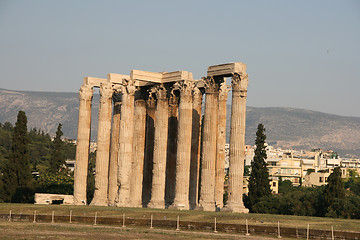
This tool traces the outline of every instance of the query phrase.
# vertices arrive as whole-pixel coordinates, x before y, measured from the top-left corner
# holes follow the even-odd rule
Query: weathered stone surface
[[[146,103],[143,94],[139,92],[140,93],[136,96],[134,114],[135,114],[134,118],[137,122],[134,126],[133,159],[131,169],[130,193],[131,199],[129,203],[130,207],[142,207],[142,191],[143,175],[144,155],[145,147],[146,125]]]
[[[118,164],[118,157],[119,141],[120,125],[121,103],[121,93],[119,92],[114,92],[113,95],[113,101],[114,105],[113,110],[113,120],[111,138],[110,163],[109,161],[109,176],[108,199],[108,204],[111,206],[115,205],[115,201],[117,194],[117,186],[118,168],[117,170]]]
[[[133,80],[130,80],[123,83],[122,88],[122,100],[121,111],[120,128],[119,141],[118,164],[118,195],[116,201],[116,206],[123,207],[129,206],[130,196],[130,181],[131,165],[133,157],[133,147],[134,125],[134,96],[137,89]]]
[[[111,101],[113,93],[112,85],[109,83],[101,83],[100,88],[100,106],[99,110],[98,133],[97,146],[96,157],[95,180],[95,190],[93,199],[90,205],[103,206],[108,206],[108,184],[109,162],[110,143],[111,129],[111,124],[112,106]]]
[[[246,109],[246,102],[248,81],[248,77],[246,73],[234,74],[232,78],[232,108],[231,117],[230,140],[229,172],[228,200],[226,205],[223,210],[235,212],[247,213],[249,211],[244,206],[242,197],[243,191],[243,172],[244,168],[245,140],[245,131]]]
[[[172,204],[174,200],[175,196],[175,188],[176,166],[177,143],[178,137],[178,120],[179,100],[179,96],[178,91],[174,91],[175,88],[173,87],[170,94],[169,99],[169,107],[168,130],[167,154],[166,169],[165,192],[165,203],[166,207]]]
[[[154,208],[165,208],[165,202],[164,198],[165,192],[166,161],[167,151],[168,121],[168,106],[167,91],[162,84],[155,89],[155,93],[157,98],[157,104],[155,114],[156,121],[155,124],[155,133],[153,165],[152,187],[151,190],[151,200],[147,207]]]
[[[74,178],[74,204],[79,205],[86,205],[86,193],[87,179],[88,163],[89,147],[90,137],[91,115],[91,102],[93,94],[92,86],[86,85],[82,85],[79,91],[79,98],[80,102],[79,107],[78,133],[77,141],[76,156]]]
[[[108,81],[107,79],[99,78],[89,77],[85,77],[83,81],[83,85],[87,85],[93,87],[100,87],[101,83],[104,83]]]
[[[49,205],[54,204],[54,201],[61,202],[62,202],[61,205],[73,205],[74,203],[74,199],[73,195],[54,194],[39,193],[35,193],[35,203],[33,204],[44,204]]]
[[[226,133],[226,106],[228,93],[230,89],[230,86],[226,85],[225,79],[224,82],[221,83],[219,91],[218,114],[218,124],[217,147],[217,156],[215,168],[215,199],[216,207],[219,209],[223,207],[224,180],[225,178],[225,155]]]
[[[237,73],[241,73],[246,72],[246,64],[239,62],[233,62],[235,63],[231,63],[216,65],[208,67],[207,75],[213,77],[229,77],[233,75],[231,74]]]
[[[189,195],[190,173],[191,147],[192,120],[193,104],[192,92],[194,87],[193,81],[187,81],[187,80],[176,84],[179,86],[180,92],[179,116],[178,133],[177,150],[176,167],[175,195],[175,198],[172,207],[179,209],[189,209]]]
[[[215,186],[215,163],[216,159],[217,139],[217,135],[218,129],[217,125],[218,117],[218,86],[212,77],[204,78],[206,92],[205,107],[203,138],[202,162],[201,175],[200,198],[198,208],[205,211],[215,211],[215,200],[214,196]]]
[[[155,115],[156,103],[152,93],[149,93],[146,102],[146,130],[145,151],[145,155],[143,173],[143,182],[142,199],[142,203],[143,207],[147,206],[150,200],[151,195],[152,177],[153,164],[154,144],[155,122]]]
[[[203,89],[199,89],[198,87],[195,87],[193,93],[193,103],[192,126],[191,152],[190,175],[189,198],[190,209],[194,209],[197,205],[198,201],[199,177],[200,155],[200,143],[201,121],[201,113],[202,101]]]

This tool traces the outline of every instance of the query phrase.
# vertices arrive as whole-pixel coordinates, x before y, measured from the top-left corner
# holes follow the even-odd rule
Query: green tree
[[[56,135],[56,136],[53,142],[53,150],[51,154],[50,163],[50,172],[55,173],[56,173],[64,169],[65,163],[65,157],[63,153],[63,146],[64,144],[61,138],[63,134],[62,130],[61,132],[62,125],[60,122],[57,128]]]
[[[328,183],[325,187],[323,197],[324,195],[324,202],[325,206],[324,210],[327,210],[333,203],[337,202],[337,198],[338,199],[340,200],[345,198],[345,192],[344,185],[341,178],[341,171],[340,167],[336,167],[335,169],[334,167],[333,173],[330,174],[327,181]]]
[[[269,180],[269,174],[266,161],[265,160],[267,157],[265,143],[266,138],[264,125],[259,123],[256,135],[255,145],[256,143],[255,155],[252,163],[251,164],[251,172],[249,180],[249,185],[248,204],[251,212],[253,206],[258,202],[259,202],[261,198],[266,197],[271,195],[271,192]]]
[[[32,194],[33,181],[29,161],[29,156],[27,147],[28,143],[27,128],[27,118],[24,111],[19,111],[17,118],[17,121],[13,130],[12,146],[10,152],[8,162],[7,160],[3,169],[3,195],[4,201],[9,202],[29,202],[33,201],[33,192]]]

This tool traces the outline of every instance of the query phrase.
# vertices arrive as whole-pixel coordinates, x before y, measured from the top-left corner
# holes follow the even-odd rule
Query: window
[[[276,182],[273,182],[273,187],[276,187]]]
[[[319,177],[319,181],[320,183],[323,182],[323,177]]]

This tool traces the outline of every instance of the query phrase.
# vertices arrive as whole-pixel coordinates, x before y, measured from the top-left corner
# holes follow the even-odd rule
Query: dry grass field
[[[258,214],[244,214],[220,212],[185,211],[165,209],[133,208],[102,207],[86,206],[45,205],[21,204],[10,204],[2,203],[0,206],[0,214],[8,214],[11,209],[13,214],[33,214],[36,209],[37,214],[47,215],[51,215],[53,210],[56,215],[68,216],[71,210],[73,216],[94,216],[96,211],[98,217],[115,217],[122,218],[125,212],[126,217],[144,219],[149,219],[152,214],[154,219],[169,220],[176,220],[177,216],[179,216],[181,221],[213,222],[216,216],[218,223],[224,223],[245,224],[246,218],[249,225],[258,225],[277,226],[277,222],[279,221],[282,227],[289,227],[306,228],[308,223],[311,229],[317,229],[330,230],[332,225],[335,230],[355,231],[360,232],[360,220],[346,219],[323,218],[313,217],[282,215]]]
[[[330,230],[332,226],[335,230],[360,232],[360,220],[340,219],[277,215],[255,214],[242,214],[219,212],[185,211],[165,209],[129,208],[105,207],[83,206],[47,205],[19,204],[12,204],[0,203],[0,214],[9,214],[10,210],[14,214],[26,214],[30,215],[34,214],[35,210],[37,215],[47,215],[51,216],[53,211],[56,216],[69,216],[71,210],[73,216],[80,216],[95,217],[95,213],[100,217],[109,217],[122,219],[124,213],[127,218],[145,219],[149,220],[152,214],[154,220],[176,220],[179,215],[180,221],[209,222],[213,223],[216,216],[217,223],[224,223],[245,224],[247,219],[249,225],[268,226],[276,226],[280,222],[281,227],[301,228],[305,229],[309,223],[310,229],[315,229]],[[53,224],[27,221],[0,221],[0,239],[87,239],[87,240],[104,238],[109,239],[216,239],[272,239],[276,236],[244,236],[244,234],[213,233],[213,231],[177,231],[174,229],[164,229],[156,228],[152,229],[142,226],[136,227],[132,226],[123,228],[119,226],[94,225],[90,224],[70,223],[58,222]]]

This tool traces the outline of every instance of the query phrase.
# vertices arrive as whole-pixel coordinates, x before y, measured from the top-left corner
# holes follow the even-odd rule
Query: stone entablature
[[[208,68],[207,76],[199,80],[194,80],[191,72],[185,71],[163,72],[152,72],[137,70],[132,70],[129,75],[109,73],[106,79],[85,77],[79,92],[80,105],[79,110],[78,140],[75,171],[74,200],[77,205],[86,203],[86,182],[88,163],[92,95],[94,87],[100,88],[100,102],[94,198],[90,204],[100,206],[114,205],[122,207],[141,207],[191,209],[197,208],[208,211],[219,209],[237,212],[248,212],[242,201],[243,169],[247,87],[248,81],[245,64],[238,62],[212,66]],[[231,87],[233,92],[232,101],[229,172],[229,201],[225,207],[222,203],[224,183],[226,116],[226,99]],[[205,108],[202,162],[200,164],[201,103],[205,92]],[[232,85],[226,86],[226,77],[232,77]],[[202,165],[201,180],[199,177],[200,165]]]

